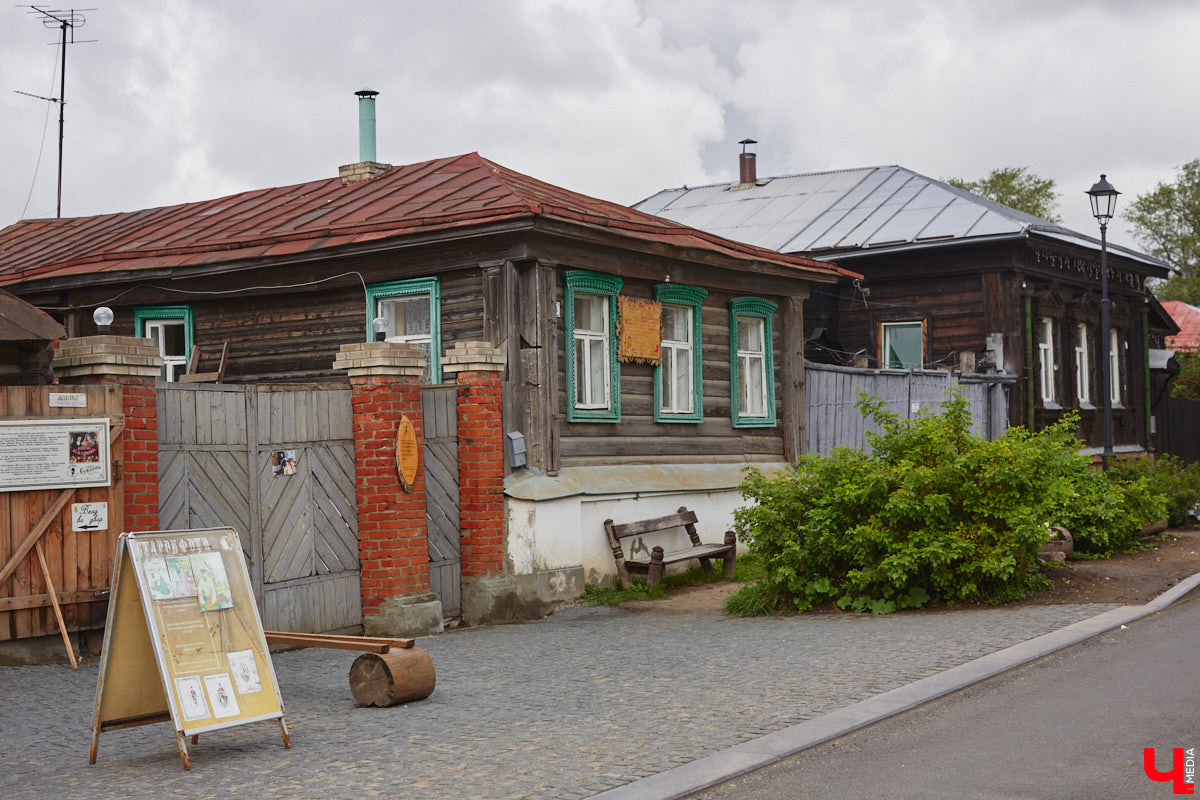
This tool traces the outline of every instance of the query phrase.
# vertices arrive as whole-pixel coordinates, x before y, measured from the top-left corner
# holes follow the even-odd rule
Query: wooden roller
[[[393,649],[383,653],[364,653],[353,662],[349,675],[350,687],[356,703],[361,706],[387,707],[400,703],[419,700],[429,696],[434,689],[436,680],[433,664],[427,653],[419,648],[414,647],[405,649]]]

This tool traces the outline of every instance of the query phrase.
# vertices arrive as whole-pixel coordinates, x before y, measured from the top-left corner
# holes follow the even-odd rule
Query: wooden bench
[[[736,537],[733,531],[726,531],[723,544],[702,543],[696,530],[697,517],[695,512],[680,506],[678,513],[661,517],[617,524],[611,519],[605,520],[604,524],[622,586],[628,589],[631,585],[630,573],[646,574],[647,589],[653,590],[662,579],[666,565],[697,559],[706,570],[713,572],[711,558],[720,558],[723,562],[723,575],[727,578],[733,578],[736,566]],[[691,548],[665,553],[661,546],[655,546],[648,561],[630,560],[625,558],[620,539],[676,528],[683,526],[692,542]]]

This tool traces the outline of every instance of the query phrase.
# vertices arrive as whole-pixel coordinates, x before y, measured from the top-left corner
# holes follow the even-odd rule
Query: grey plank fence
[[[902,418],[911,419],[924,409],[937,408],[945,399],[950,386],[958,385],[971,407],[974,432],[993,440],[1007,428],[1009,388],[1015,380],[1011,375],[957,375],[942,371],[865,369],[806,363],[805,368],[806,452],[826,454],[838,446],[866,447],[864,433],[877,428],[865,420],[856,407],[860,389],[868,395],[884,400],[887,408]]]
[[[350,389],[340,385],[229,386],[204,384],[171,384],[158,387],[159,439],[159,515],[163,530],[231,526],[240,533],[266,628],[310,632],[335,630],[361,624],[357,525]],[[276,474],[271,455],[284,450],[294,456],[295,474]]]
[[[461,555],[457,417],[457,384],[425,388],[421,389],[424,446],[423,451],[426,491],[426,515],[431,591],[441,600],[444,616],[457,616],[461,610]]]

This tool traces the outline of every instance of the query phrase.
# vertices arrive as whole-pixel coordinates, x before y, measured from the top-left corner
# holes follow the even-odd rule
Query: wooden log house
[[[517,445],[505,456],[505,570],[494,578],[522,596],[577,596],[585,580],[608,581],[614,572],[602,520],[658,516],[687,504],[717,534],[729,528],[744,464],[775,465],[798,456],[804,440],[803,304],[813,288],[854,276],[828,263],[740,243],[544,183],[472,154],[401,166],[364,162],[344,168],[341,177],[175,206],[82,218],[23,220],[0,232],[0,285],[36,306],[51,309],[72,338],[94,334],[93,310],[107,305],[115,314],[111,333],[153,339],[163,359],[162,387],[181,378],[193,346],[201,347],[200,371],[211,371],[227,343],[226,383],[347,381],[333,365],[339,345],[374,340],[373,320],[383,318],[386,338],[416,344],[428,358],[423,384],[442,383],[441,356],[457,342],[485,342],[503,353],[503,429]]]
[[[927,368],[1002,373],[1017,377],[1009,400],[1010,424],[1041,428],[1073,409],[1080,413],[1079,435],[1090,453],[1099,454],[1103,442],[1101,377],[1099,240],[896,166],[757,178],[754,153],[743,153],[741,182],[664,190],[634,207],[737,240],[784,252],[829,260],[863,275],[861,281],[843,278],[836,288],[819,287],[806,303],[806,357],[821,362],[889,369]],[[1148,451],[1156,412],[1154,386],[1163,382],[1150,372],[1151,354],[1176,327],[1146,287],[1148,279],[1166,277],[1167,264],[1131,249],[1110,245],[1108,253],[1114,441],[1117,454]]]

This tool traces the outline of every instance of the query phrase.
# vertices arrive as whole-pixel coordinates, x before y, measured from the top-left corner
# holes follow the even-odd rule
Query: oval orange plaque
[[[404,489],[409,492],[417,479],[419,461],[419,454],[415,430],[408,416],[402,416],[400,424],[398,428],[396,442],[396,460],[399,476]]]

